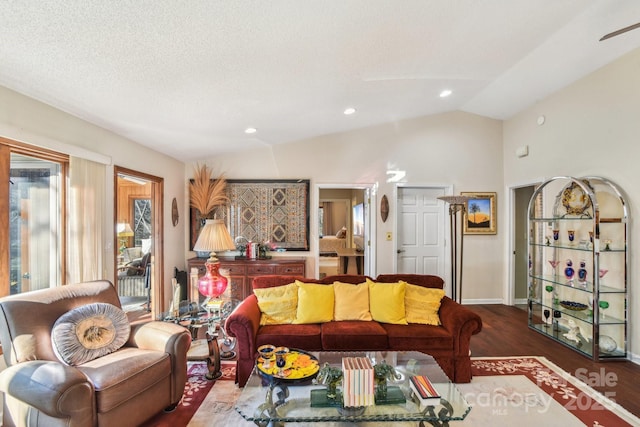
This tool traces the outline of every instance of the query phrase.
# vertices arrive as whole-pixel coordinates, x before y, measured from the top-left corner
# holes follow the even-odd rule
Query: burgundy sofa
[[[442,326],[415,324],[402,325],[382,323],[374,321],[333,321],[320,324],[302,324],[260,325],[261,314],[256,297],[253,293],[245,299],[228,318],[225,325],[229,335],[236,337],[238,354],[236,380],[239,386],[244,386],[254,366],[258,347],[264,344],[270,344],[313,351],[342,351],[353,350],[372,351],[379,350],[418,351],[432,355],[453,382],[463,383],[471,381],[470,342],[471,335],[481,332],[482,319],[475,313],[445,296],[441,303],[439,314]],[[272,275],[256,277],[253,281],[253,289],[287,285],[296,279],[308,283],[331,284],[335,281],[354,284],[364,283],[368,276],[356,275],[333,275],[319,280]],[[398,274],[400,275],[379,275],[374,281],[385,283],[392,283],[402,280],[415,285],[433,288],[442,288],[444,283],[439,276]]]

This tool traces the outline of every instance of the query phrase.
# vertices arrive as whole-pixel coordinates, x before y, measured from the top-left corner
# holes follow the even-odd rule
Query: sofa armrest
[[[482,328],[482,321],[479,315],[446,296],[442,299],[439,312],[439,316],[443,327],[454,337],[454,354],[462,356],[468,356],[470,348],[470,340],[471,336],[480,332]]]
[[[261,313],[256,295],[250,295],[241,302],[227,319],[225,323],[225,328],[229,335],[237,338],[239,357],[241,359],[253,359],[257,351],[256,338],[260,323]]]
[[[11,366],[0,372],[0,391],[54,418],[69,418],[74,420],[74,425],[94,425],[95,402],[93,386],[84,374],[74,367],[65,365],[59,362],[51,361],[37,360],[24,362]]]
[[[146,323],[132,324],[131,331],[129,339],[126,345],[143,349],[160,351],[169,354],[171,359],[172,379],[171,405],[178,403],[183,393],[187,377],[187,353],[191,344],[191,336],[186,328],[172,323],[159,321],[151,321]]]

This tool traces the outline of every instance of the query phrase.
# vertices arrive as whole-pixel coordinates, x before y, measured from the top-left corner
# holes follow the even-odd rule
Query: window
[[[134,233],[134,246],[142,246],[142,240],[151,238],[151,199],[133,199],[133,211],[134,225],[133,229]]]
[[[9,210],[0,213],[7,222],[0,220],[0,233],[7,237],[0,242],[0,261],[9,268],[0,268],[0,295],[14,294],[61,285],[64,274],[64,211],[63,207],[65,179],[68,162],[68,157],[45,150],[41,150],[0,138],[0,174],[3,182],[8,183],[0,192],[0,199]]]

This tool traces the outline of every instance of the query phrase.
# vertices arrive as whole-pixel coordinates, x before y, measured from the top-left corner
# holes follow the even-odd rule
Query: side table
[[[218,328],[222,332],[225,346],[233,348],[224,328],[224,322],[238,304],[238,300],[231,299],[222,302],[219,308],[211,311],[199,310],[197,306],[188,302],[181,303],[179,312],[177,316],[170,312],[162,313],[159,320],[175,323],[188,329],[192,338],[191,346],[187,354],[187,361],[203,361],[207,362],[208,373],[204,375],[209,380],[219,379],[222,375],[221,368],[221,352],[218,341]],[[200,338],[200,329],[206,326],[206,338]],[[231,357],[236,355],[232,352]]]
[[[206,361],[208,370],[204,377],[210,380],[215,380],[222,376],[221,368],[220,349],[218,343],[218,335],[215,331],[215,327],[214,322],[218,319],[207,312],[199,312],[190,320],[187,326],[191,334],[192,338],[191,346],[187,354],[187,361]],[[207,326],[206,338],[199,338],[199,331],[203,326]]]
[[[354,258],[356,265],[358,275],[362,274],[364,261],[364,252],[358,250],[354,248],[339,248],[336,252],[340,260],[340,266],[343,274],[347,274],[348,270],[349,258]]]
[[[177,316],[170,312],[160,314],[160,320],[177,324],[189,329],[192,339],[191,347],[187,353],[187,360],[192,361],[206,361],[208,372],[205,376],[208,380],[213,380],[219,378],[222,374],[220,360],[220,352],[217,339],[218,337],[213,324],[219,318],[211,313],[204,311],[200,311],[190,303],[180,304],[181,308]],[[203,326],[207,326],[206,338],[199,338],[199,331]]]

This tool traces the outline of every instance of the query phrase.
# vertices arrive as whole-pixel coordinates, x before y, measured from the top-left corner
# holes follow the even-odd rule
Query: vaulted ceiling
[[[0,1],[0,84],[186,162],[223,153],[295,141],[425,115],[460,110],[498,119],[508,118],[546,96],[640,46],[640,28],[601,42],[603,34],[640,22],[640,3],[636,0],[326,0],[108,0]],[[342,114],[348,106],[356,109],[355,115]],[[444,89],[453,91],[449,97],[439,97]],[[245,134],[250,126],[258,132]]]

